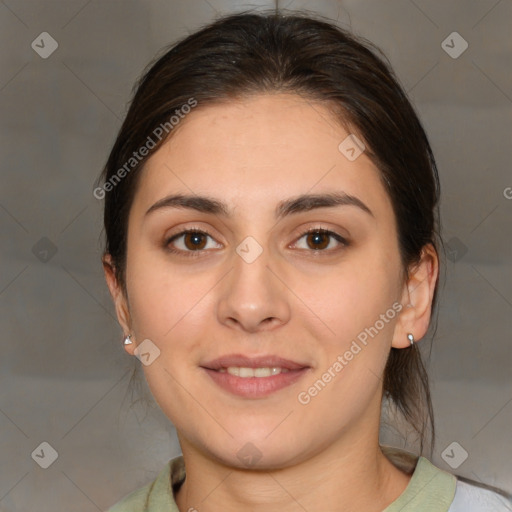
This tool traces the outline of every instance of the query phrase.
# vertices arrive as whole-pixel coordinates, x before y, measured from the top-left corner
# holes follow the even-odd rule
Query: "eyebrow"
[[[343,192],[334,192],[336,193],[316,194],[305,194],[282,201],[278,204],[275,210],[275,218],[280,219],[289,215],[313,210],[318,208],[342,206],[351,206],[356,207],[373,217],[375,217],[368,206],[357,197]],[[155,203],[146,211],[145,216],[155,211],[166,208],[183,208],[216,215],[222,215],[228,217],[233,217],[232,213],[226,204],[216,199],[205,196],[176,194],[164,197]]]

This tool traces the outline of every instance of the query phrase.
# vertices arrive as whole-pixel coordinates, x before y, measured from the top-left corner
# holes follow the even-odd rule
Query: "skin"
[[[177,429],[188,476],[176,496],[179,510],[224,511],[308,510],[381,511],[403,492],[411,478],[387,461],[378,444],[383,371],[390,347],[408,348],[407,332],[421,340],[428,328],[439,261],[433,248],[426,245],[421,261],[404,281],[393,208],[375,167],[365,153],[350,162],[337,148],[349,133],[336,122],[325,106],[292,95],[267,93],[222,105],[197,107],[146,164],[129,216],[126,276],[128,295],[124,297],[108,256],[104,260],[105,275],[123,331],[132,334],[133,344],[124,348],[131,355],[142,340],[149,339],[160,349],[160,356],[143,369],[154,398]],[[307,364],[311,368],[299,381],[262,399],[236,397],[217,386],[199,364],[233,352],[253,356],[273,354]],[[298,402],[298,393],[307,390],[349,347],[358,334],[374,324],[396,301],[404,307],[306,406]],[[303,194],[321,194],[335,191],[355,195],[371,209],[373,216],[352,205],[317,208],[276,219],[274,209],[281,201]],[[211,197],[224,202],[233,215],[229,217],[169,206],[145,215],[149,207],[167,195],[179,193]],[[210,232],[198,257],[190,257],[194,245],[183,236],[171,243],[181,254],[166,252],[165,242],[171,235],[193,228]],[[234,250],[249,235],[264,249],[260,256],[249,265]],[[349,240],[347,247],[331,238],[320,239],[321,250],[303,232],[321,226]],[[249,441],[261,452],[261,458],[251,469],[238,459],[237,452]]]

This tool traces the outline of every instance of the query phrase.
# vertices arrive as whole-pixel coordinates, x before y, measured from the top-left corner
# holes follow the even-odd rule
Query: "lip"
[[[253,357],[246,356],[241,354],[229,354],[200,365],[204,368],[219,371],[221,368],[236,367],[261,368],[266,367],[276,367],[285,368],[291,371],[309,368],[309,365],[272,355]]]
[[[304,368],[266,377],[251,377],[245,378],[202,367],[212,380],[222,389],[234,395],[241,397],[254,399],[267,397],[269,395],[293,384],[307,373],[310,368]]]
[[[238,354],[233,354],[220,357],[201,366],[213,381],[222,389],[234,395],[251,399],[263,398],[275,392],[291,385],[308,373],[311,368],[308,365],[271,355],[267,356],[251,357]],[[266,377],[253,377],[243,378],[218,370],[232,366],[253,368],[272,367],[286,368],[288,372]]]

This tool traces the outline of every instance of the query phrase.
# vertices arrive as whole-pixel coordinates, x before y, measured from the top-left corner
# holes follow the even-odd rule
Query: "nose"
[[[248,263],[235,252],[233,256],[233,268],[223,280],[217,307],[217,314],[219,322],[229,327],[238,329],[247,332],[254,332],[272,330],[287,323],[290,318],[289,292],[282,280],[277,277],[279,271],[275,264],[270,268],[271,262],[267,251],[263,250],[262,254],[254,261]]]

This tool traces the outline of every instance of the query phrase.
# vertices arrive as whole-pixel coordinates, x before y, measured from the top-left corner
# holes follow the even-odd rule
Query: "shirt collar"
[[[426,510],[425,503],[432,507],[427,509],[437,512],[448,512],[455,494],[456,484],[456,477],[436,467],[427,459],[422,456],[418,457],[406,451],[382,445],[381,449],[394,465],[408,473],[412,473],[412,477],[403,493],[382,512],[403,512],[417,510]],[[160,512],[164,510],[168,512],[179,512],[174,496],[185,479],[185,468],[183,456],[181,455],[170,460],[154,481],[149,491],[145,511],[150,512]]]

